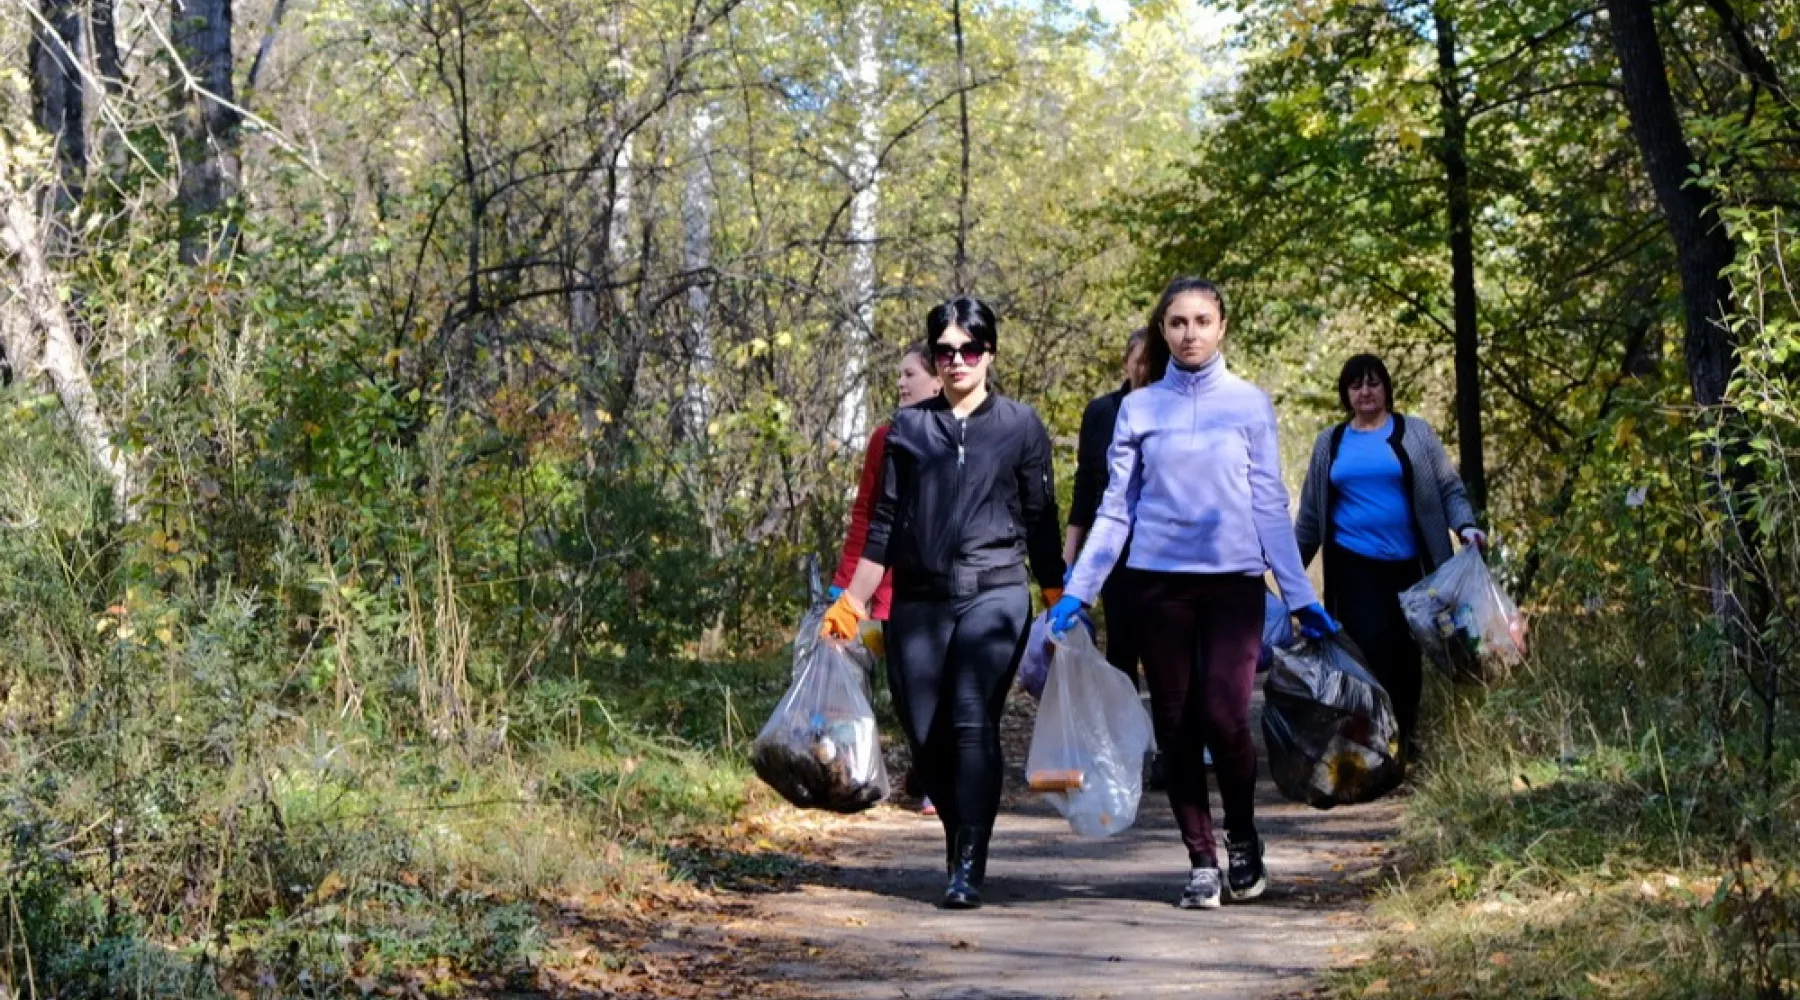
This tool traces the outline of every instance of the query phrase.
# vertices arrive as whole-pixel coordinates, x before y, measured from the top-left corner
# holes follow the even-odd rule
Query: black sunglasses
[[[932,346],[934,361],[939,365],[950,365],[959,357],[964,365],[972,367],[978,364],[983,356],[988,352],[987,346],[979,341],[970,341],[958,347],[940,343]]]

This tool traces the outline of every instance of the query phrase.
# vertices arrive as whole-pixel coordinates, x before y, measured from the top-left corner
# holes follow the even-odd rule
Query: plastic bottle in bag
[[[1455,681],[1486,683],[1499,679],[1524,659],[1525,623],[1515,604],[1497,584],[1476,547],[1466,547],[1439,568],[1399,596],[1402,610],[1423,653]]]
[[[1027,779],[1069,822],[1076,834],[1093,837],[1111,836],[1133,825],[1142,794],[1142,761],[1152,742],[1151,723],[1133,683],[1100,655],[1086,629],[1078,628],[1052,642],[1054,651],[1039,706],[1027,760]]]

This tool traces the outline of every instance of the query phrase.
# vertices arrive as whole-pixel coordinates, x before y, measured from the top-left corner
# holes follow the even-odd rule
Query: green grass
[[[1631,624],[1586,619],[1539,626],[1532,668],[1493,691],[1472,692],[1435,684],[1430,762],[1405,808],[1404,863],[1376,902],[1377,931],[1369,957],[1331,975],[1330,987],[1342,997],[1795,997],[1800,901],[1791,872],[1800,855],[1800,812],[1794,805],[1800,770],[1784,756],[1778,794],[1765,798],[1742,749],[1687,687],[1696,671],[1683,657],[1688,645],[1671,644],[1660,662],[1624,639]]]
[[[566,906],[634,900],[674,881],[753,883],[785,876],[793,860],[680,846],[699,837],[719,844],[719,831],[768,799],[739,752],[747,742],[736,708],[709,694],[720,681],[749,691],[742,711],[758,721],[786,680],[785,665],[768,664],[660,664],[604,702],[586,684],[545,685],[509,733],[490,721],[454,740],[398,746],[380,727],[321,712],[270,725],[224,758],[200,750],[140,757],[132,828],[149,832],[109,860],[104,825],[82,821],[120,807],[95,754],[36,772],[0,757],[0,799],[10,837],[8,892],[23,903],[20,917],[0,925],[0,982],[60,989],[59,995],[178,997],[218,995],[221,986],[362,996],[366,986],[406,983],[451,996],[471,982],[529,984],[530,970],[544,959]]]

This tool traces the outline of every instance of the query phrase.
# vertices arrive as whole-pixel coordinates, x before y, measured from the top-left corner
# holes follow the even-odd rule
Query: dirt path
[[[890,805],[834,825],[832,861],[813,869],[790,891],[760,897],[758,930],[762,937],[793,940],[795,961],[778,964],[778,972],[799,994],[860,1000],[1009,1000],[1117,997],[1268,997],[1306,988],[1320,969],[1345,959],[1356,943],[1367,888],[1386,862],[1400,809],[1393,801],[1325,813],[1282,801],[1265,779],[1257,805],[1272,881],[1267,895],[1254,904],[1201,912],[1181,911],[1172,905],[1186,874],[1186,858],[1163,796],[1147,792],[1136,827],[1111,839],[1090,842],[1073,836],[1064,821],[1022,787],[1023,740],[1028,739],[1029,711],[1018,705],[1008,716],[1009,792],[993,844],[984,909],[970,913],[941,912],[933,905],[943,885],[941,832],[937,821]]]

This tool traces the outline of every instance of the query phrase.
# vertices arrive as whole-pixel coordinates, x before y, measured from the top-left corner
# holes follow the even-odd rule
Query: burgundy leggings
[[[1187,574],[1138,571],[1140,645],[1158,744],[1164,755],[1168,795],[1192,865],[1218,865],[1202,750],[1211,749],[1228,836],[1239,841],[1252,835],[1257,760],[1249,722],[1249,707],[1261,641],[1264,585],[1260,577],[1234,574]]]

